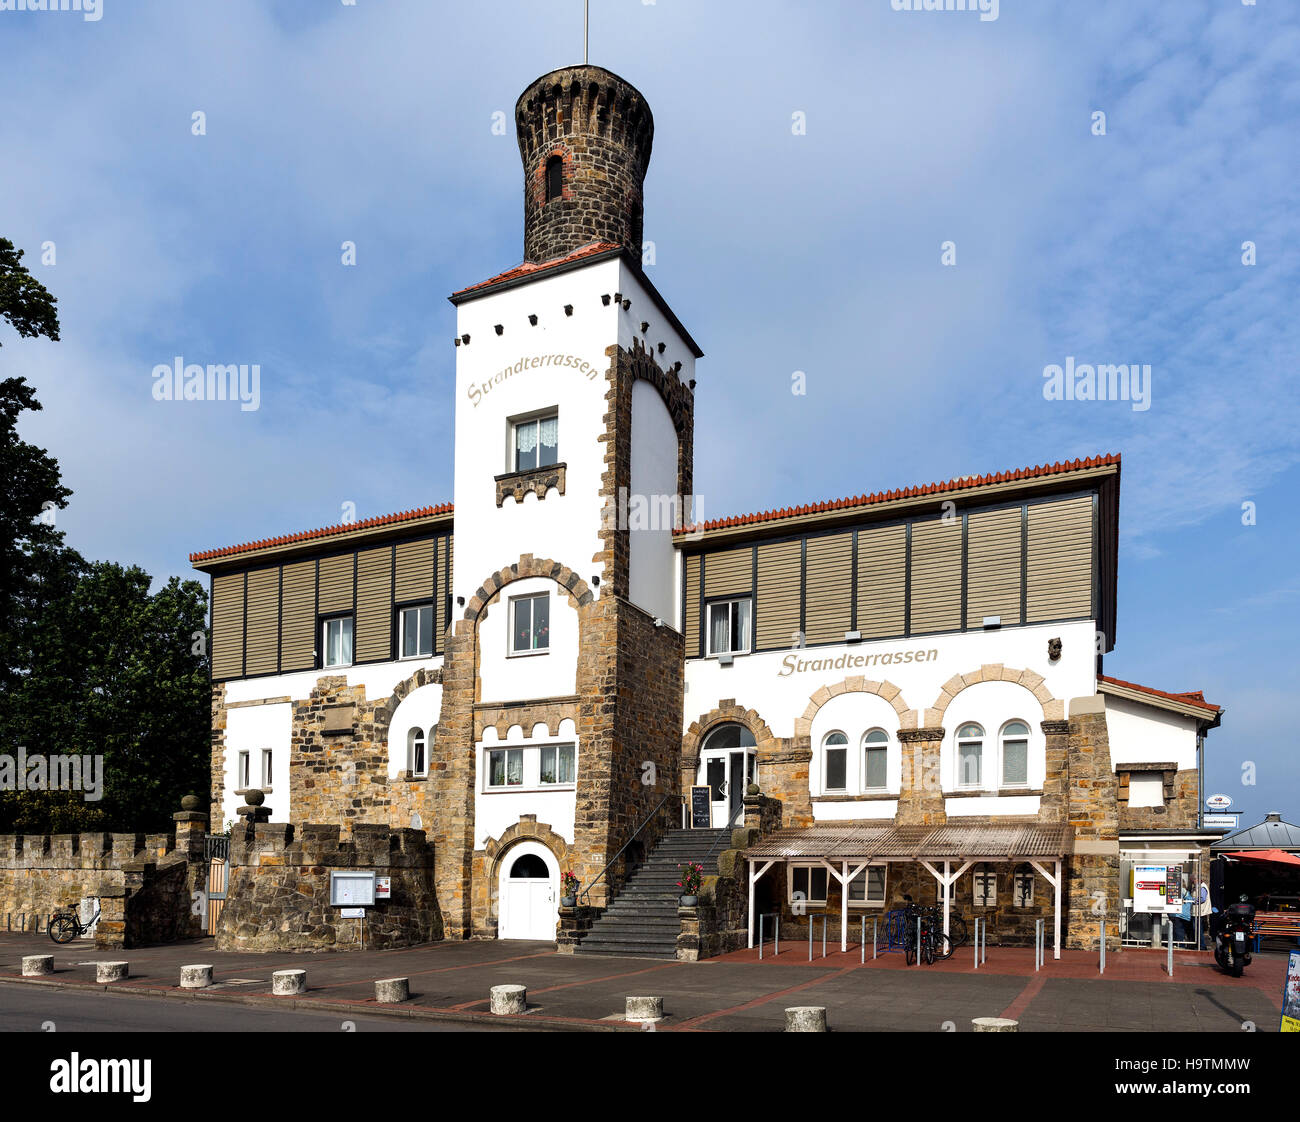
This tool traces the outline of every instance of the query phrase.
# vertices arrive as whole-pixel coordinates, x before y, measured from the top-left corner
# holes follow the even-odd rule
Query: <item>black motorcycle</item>
[[[1227,972],[1236,977],[1241,977],[1245,966],[1250,964],[1252,959],[1249,949],[1253,936],[1254,908],[1243,894],[1239,902],[1228,906],[1226,912],[1218,917],[1214,934],[1214,954],[1216,962]]]

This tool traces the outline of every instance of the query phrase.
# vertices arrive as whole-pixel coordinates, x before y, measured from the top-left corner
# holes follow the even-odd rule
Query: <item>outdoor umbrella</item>
[[[1269,849],[1267,850],[1228,852],[1221,855],[1231,858],[1244,861],[1261,862],[1300,867],[1300,856],[1278,849]]]

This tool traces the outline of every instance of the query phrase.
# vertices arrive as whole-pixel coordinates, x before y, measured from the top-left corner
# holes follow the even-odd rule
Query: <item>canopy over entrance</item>
[[[756,882],[777,862],[819,860],[841,885],[841,950],[846,950],[848,903],[847,885],[869,864],[900,861],[921,863],[940,885],[943,900],[944,932],[948,933],[952,892],[958,878],[977,862],[1028,862],[1055,890],[1054,957],[1060,958],[1061,928],[1062,860],[1071,851],[1072,831],[1062,825],[1027,825],[949,824],[941,826],[904,826],[867,822],[837,822],[780,830],[762,839],[745,851],[749,872],[749,947],[753,947]],[[1048,863],[1055,863],[1054,873],[1047,870]]]

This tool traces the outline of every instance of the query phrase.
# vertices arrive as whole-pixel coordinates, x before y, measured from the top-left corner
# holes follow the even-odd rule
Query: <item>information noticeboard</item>
[[[1133,910],[1138,913],[1156,913],[1163,914],[1180,911],[1181,904],[1170,905],[1166,899],[1169,874],[1169,865],[1141,865],[1135,864],[1132,869],[1133,883]],[[1175,872],[1179,872],[1180,866],[1174,866]]]
[[[375,873],[371,871],[330,871],[330,902],[332,906],[344,907],[369,906],[375,904]]]
[[[1280,1028],[1281,1032],[1300,1032],[1300,951],[1290,951],[1287,969],[1284,981],[1283,1004]]]
[[[712,789],[709,785],[694,786],[690,787],[690,826],[694,829],[706,829],[711,827],[711,815]]]
[[[377,876],[375,882],[375,900],[387,900],[391,899],[391,877],[387,876]]]

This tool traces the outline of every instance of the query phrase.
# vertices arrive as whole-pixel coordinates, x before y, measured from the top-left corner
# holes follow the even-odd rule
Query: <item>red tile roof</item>
[[[617,250],[621,247],[617,243],[603,242],[593,242],[566,255],[541,262],[524,262],[505,272],[482,282],[454,292],[452,296],[460,296],[471,292],[547,271],[602,253]]]
[[[1122,457],[1116,453],[1088,458],[985,475],[974,476],[855,497],[850,497],[793,507],[711,520],[699,525],[687,526],[674,532],[680,534],[760,523],[799,516],[859,507],[900,499],[952,492],[998,483],[1031,479],[1112,464],[1119,465]]]
[[[1205,701],[1203,691],[1190,691],[1179,693],[1172,693],[1111,677],[1099,674],[1099,680],[1108,683],[1132,689],[1155,696],[1180,702],[1208,710],[1216,713],[1221,711],[1221,707]]]
[[[190,554],[190,562],[206,561],[277,546],[333,536],[381,526],[420,519],[453,512],[453,503],[438,505],[374,517],[351,523],[343,523],[306,531]]]

